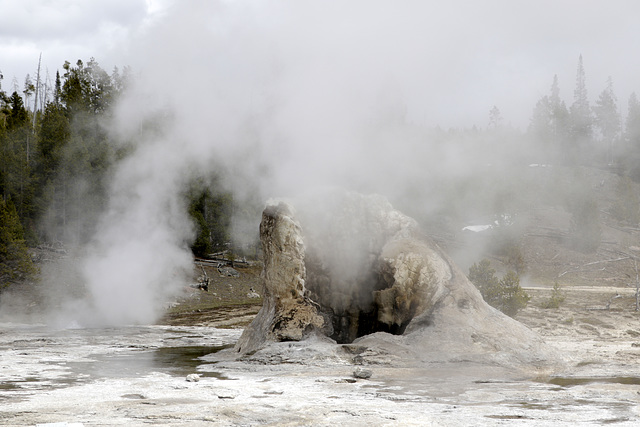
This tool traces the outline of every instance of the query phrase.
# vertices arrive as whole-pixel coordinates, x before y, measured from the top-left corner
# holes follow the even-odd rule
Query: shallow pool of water
[[[547,383],[563,387],[567,387],[591,384],[603,383],[610,384],[636,385],[640,385],[640,377],[633,377],[619,376],[617,377],[553,377],[547,381]]]
[[[54,330],[42,326],[0,325],[0,365],[3,369],[0,376],[0,400],[29,395],[40,390],[49,390],[102,379],[125,378],[140,378],[156,372],[182,378],[195,373],[203,377],[228,379],[215,368],[215,363],[202,357],[232,346],[237,339],[238,332],[220,330],[191,328],[183,329],[156,327],[134,327]]]
[[[196,346],[174,347],[162,347],[151,350],[142,350],[124,353],[91,355],[91,361],[69,362],[63,362],[64,366],[70,368],[70,376],[87,379],[140,377],[155,372],[165,373],[174,376],[184,376],[198,372],[203,377],[215,377],[221,379],[227,378],[217,371],[198,371],[198,365],[213,365],[199,358],[214,353],[233,345],[223,345],[221,346]]]

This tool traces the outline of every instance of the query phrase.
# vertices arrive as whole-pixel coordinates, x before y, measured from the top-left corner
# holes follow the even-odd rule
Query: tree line
[[[4,234],[0,246],[7,247],[6,239],[22,240],[26,246],[55,242],[84,244],[93,234],[97,219],[106,206],[108,179],[115,163],[127,155],[132,145],[114,144],[104,126],[109,120],[116,102],[127,90],[133,77],[129,67],[107,73],[92,57],[88,62],[64,63],[53,83],[41,81],[39,74],[35,81],[27,74],[22,92],[15,85],[12,94],[4,91],[0,72],[0,195],[3,213],[13,219],[0,223],[0,228],[13,228]],[[533,108],[529,126],[525,132],[505,128],[499,108],[493,107],[489,113],[489,125],[486,130],[470,130],[451,132],[424,130],[423,135],[434,142],[466,144],[476,150],[484,143],[491,148],[484,161],[492,163],[497,140],[502,159],[512,163],[532,162],[546,164],[607,167],[636,181],[640,181],[640,102],[634,92],[629,96],[626,120],[621,117],[611,77],[593,105],[590,104],[586,86],[586,74],[581,55],[578,60],[575,88],[570,106],[561,98],[558,78],[554,75],[549,93],[538,100]],[[185,194],[191,215],[200,232],[191,247],[196,256],[204,256],[213,251],[224,249],[229,239],[234,200],[231,194],[195,183]],[[599,240],[599,230],[590,225],[594,219],[584,212],[597,212],[586,195],[568,206],[576,211],[576,236],[586,236],[582,229],[594,228],[592,242]],[[626,206],[621,202],[613,212],[637,222],[638,206]],[[448,203],[461,203],[465,184],[452,182],[457,198],[446,197]],[[500,209],[513,200],[511,193],[491,195]],[[469,194],[482,194],[473,186],[482,184],[474,179],[468,186]],[[21,226],[19,234],[14,224]]]
[[[624,121],[621,115],[612,77],[608,78],[604,88],[597,98],[594,105],[590,104],[586,84],[586,74],[581,54],[578,60],[575,87],[573,93],[573,100],[569,107],[560,96],[560,89],[557,75],[554,76],[549,93],[538,100],[534,108],[527,133],[529,137],[543,154],[542,160],[551,164],[606,166],[615,168],[620,172],[627,175],[636,181],[640,180],[640,102],[635,92],[630,94],[628,101],[627,115]]]
[[[67,62],[62,66],[62,74],[57,71],[54,84],[44,84],[39,78],[36,83],[27,75],[22,93],[15,90],[10,94],[2,89],[2,73],[0,76],[0,288],[32,271],[25,247],[46,243],[83,244],[93,235],[100,212],[106,207],[109,175],[114,164],[126,155],[130,147],[125,144],[114,144],[104,125],[111,116],[113,107],[118,98],[125,93],[131,80],[131,70],[126,66],[121,73],[117,66],[109,74],[92,57],[88,62],[78,61],[74,64]],[[228,242],[232,199],[229,193],[219,193],[195,185],[184,194],[190,206],[189,211],[199,228],[200,234],[192,245],[195,254],[203,256]]]
[[[56,73],[53,95],[40,110],[35,102],[32,110],[27,107],[34,86],[28,76],[22,94],[15,91],[10,95],[0,90],[0,165],[0,191],[4,202],[14,205],[24,231],[25,238],[29,244],[51,241],[71,241],[85,238],[91,226],[84,221],[91,216],[79,210],[99,211],[105,203],[105,173],[113,162],[122,154],[111,144],[106,130],[101,124],[115,100],[124,89],[126,74],[121,75],[116,67],[111,75],[104,71],[92,58],[86,65],[80,59],[74,66],[67,62],[63,65],[63,74]]]

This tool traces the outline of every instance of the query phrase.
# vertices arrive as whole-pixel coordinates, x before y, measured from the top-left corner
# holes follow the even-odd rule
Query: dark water
[[[106,354],[91,356],[92,361],[68,362],[63,365],[70,368],[73,376],[91,379],[106,378],[118,378],[139,377],[147,375],[153,372],[158,372],[180,377],[195,373],[203,377],[213,377],[221,379],[227,379],[221,373],[214,371],[201,371],[196,368],[201,365],[212,365],[212,363],[206,363],[200,358],[232,346],[230,345],[220,346],[198,346],[162,347],[157,349],[128,352],[124,354]]]
[[[545,382],[562,387],[568,387],[582,385],[602,383],[611,384],[636,385],[640,385],[640,377],[626,377],[623,376],[619,377],[554,377]]]

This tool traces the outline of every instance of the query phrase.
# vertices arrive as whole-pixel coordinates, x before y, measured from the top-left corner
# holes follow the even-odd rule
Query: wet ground
[[[211,354],[233,345],[238,335],[238,330],[220,330],[211,335],[211,328],[154,326],[95,329],[72,329],[56,330],[40,325],[0,324],[0,402],[20,401],[36,396],[41,392],[74,386],[79,386],[107,379],[123,379],[148,376],[153,373],[163,373],[173,377],[182,377],[198,371],[198,367],[206,368],[200,357]],[[223,375],[212,371],[201,374],[202,376],[223,378]]]
[[[630,288],[567,289],[567,301],[557,310],[540,309],[551,289],[528,288],[533,300],[517,319],[534,329],[562,354],[566,365],[549,376],[530,378],[507,375],[500,370],[463,361],[455,363],[435,363],[413,368],[400,368],[385,364],[364,366],[373,373],[370,379],[354,378],[354,361],[331,346],[317,347],[286,342],[288,356],[260,362],[231,363],[228,357],[245,324],[257,311],[255,304],[220,308],[199,306],[174,311],[159,325],[94,329],[53,329],[42,324],[0,323],[0,425],[15,426],[53,425],[113,426],[169,425],[173,426],[334,425],[352,426],[371,425],[493,426],[498,425],[553,426],[595,425],[640,426],[640,314],[633,309],[635,300]],[[203,296],[196,293],[192,298],[201,305]],[[186,381],[190,374],[198,374],[198,381]]]
[[[549,337],[552,345],[564,350],[568,361],[567,369],[555,376],[535,379],[502,378],[493,368],[461,362],[457,364],[435,364],[417,369],[402,369],[389,366],[368,366],[374,375],[367,380],[353,378],[354,366],[348,360],[328,356],[304,362],[269,364],[219,362],[239,336],[241,330],[196,326],[155,326],[100,329],[77,329],[53,330],[41,325],[1,324],[0,329],[0,425],[32,425],[52,423],[59,425],[229,425],[497,425],[517,421],[516,425],[638,425],[640,421],[640,368],[637,357],[640,352],[633,339],[602,340],[563,336]],[[291,352],[308,350],[293,343],[289,345]],[[186,381],[189,374],[198,374],[200,381]]]

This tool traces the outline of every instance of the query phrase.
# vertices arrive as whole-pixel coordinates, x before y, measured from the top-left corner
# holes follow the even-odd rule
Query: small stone
[[[353,377],[360,379],[370,379],[373,373],[371,370],[358,367],[358,368],[355,369],[353,373]]]
[[[122,398],[127,399],[146,399],[148,398],[144,395],[139,393],[128,393],[130,394],[125,394],[121,396]]]
[[[239,393],[234,390],[224,389],[220,389],[215,391],[215,393],[219,399],[233,399],[237,397]]]
[[[357,380],[353,378],[343,378],[335,381],[337,383],[355,383]]]
[[[190,374],[186,376],[186,381],[191,382],[198,382],[200,379],[200,375],[198,374]]]

